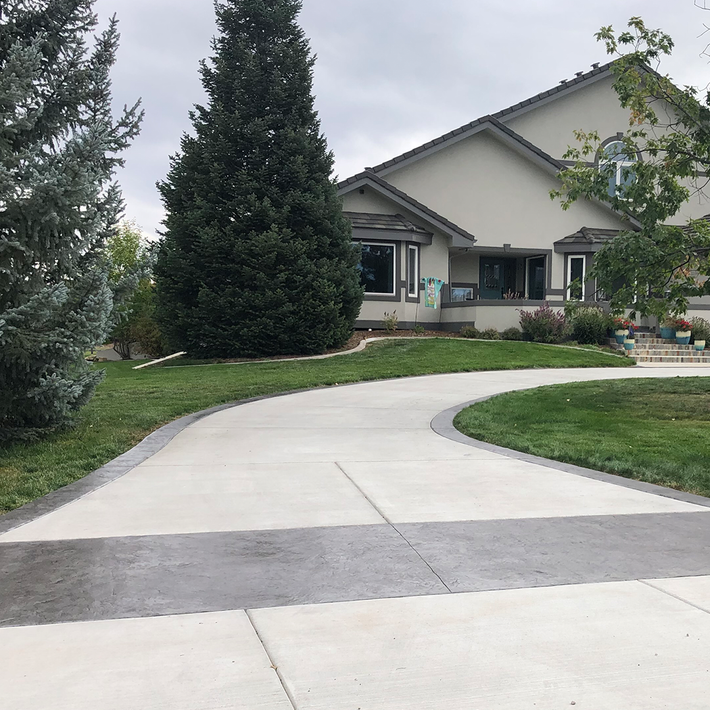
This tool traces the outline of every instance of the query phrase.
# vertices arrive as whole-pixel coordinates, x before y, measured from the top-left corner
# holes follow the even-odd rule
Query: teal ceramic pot
[[[628,351],[634,349],[635,345],[635,341],[633,340],[625,340],[623,344],[624,345],[624,349]]]
[[[617,344],[623,344],[628,334],[628,330],[624,329],[625,330],[617,330],[614,332],[614,336],[616,340]]]
[[[676,332],[674,328],[670,327],[660,327],[660,334],[662,339],[670,340],[675,339]]]
[[[695,351],[702,351],[705,349],[706,345],[706,341],[704,340],[699,340],[695,341],[694,346]]]
[[[676,334],[676,343],[679,345],[687,345],[690,343],[691,335],[691,331],[677,331]]]

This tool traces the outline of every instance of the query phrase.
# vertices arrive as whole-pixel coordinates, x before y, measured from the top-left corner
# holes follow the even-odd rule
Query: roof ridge
[[[577,76],[573,79],[562,82],[557,86],[542,92],[530,98],[494,113],[484,115],[445,134],[371,168],[372,172],[379,172],[383,170],[451,139],[487,122],[494,122],[501,127],[505,126],[499,119],[527,106],[547,98],[578,84],[585,82],[597,75],[607,72],[616,60],[612,60],[603,65],[598,65],[588,72]],[[535,145],[519,136],[529,146]],[[535,153],[542,153],[540,149],[535,146]]]

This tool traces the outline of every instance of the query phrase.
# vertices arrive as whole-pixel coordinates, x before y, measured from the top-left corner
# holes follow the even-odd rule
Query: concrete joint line
[[[710,498],[616,475],[549,459],[488,443],[467,436],[454,427],[454,419],[460,412],[469,407],[508,393],[507,391],[475,399],[453,407],[438,414],[430,421],[430,427],[434,433],[448,439],[471,447],[571,474],[672,499],[710,508]],[[547,385],[520,388],[512,391],[517,392],[546,386]]]
[[[401,538],[431,572],[441,583],[448,592],[452,593],[451,589],[437,572],[433,568],[429,563],[386,515],[367,495],[349,475],[340,463],[335,462],[336,465],[359,492],[383,519]]]
[[[269,661],[271,667],[274,671],[283,689],[285,694],[294,710],[298,710],[296,702],[289,690],[286,683],[267,646],[259,631],[255,622],[249,610],[245,608],[245,613]]]
[[[637,581],[661,593],[671,597],[700,611],[710,614],[710,609],[697,605],[682,597],[659,587],[646,580],[639,579]]]
[[[339,462],[334,462],[335,464],[353,486],[363,497],[377,513],[388,525],[393,526],[392,522],[374,502],[358,485],[350,476]]]

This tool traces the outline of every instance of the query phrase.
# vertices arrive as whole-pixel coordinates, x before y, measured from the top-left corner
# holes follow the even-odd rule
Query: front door
[[[480,299],[502,299],[506,293],[515,291],[516,275],[516,264],[515,259],[511,259],[492,257],[481,257],[480,258]]]
[[[544,300],[546,287],[546,278],[545,257],[536,257],[527,259],[527,297],[531,300]]]

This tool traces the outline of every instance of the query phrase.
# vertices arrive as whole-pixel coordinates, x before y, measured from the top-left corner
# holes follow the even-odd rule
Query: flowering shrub
[[[563,338],[565,330],[566,322],[564,314],[555,312],[547,303],[532,312],[520,311],[520,323],[522,331],[537,342],[550,343],[560,342]]]
[[[623,318],[617,318],[614,318],[613,325],[614,330],[626,330],[633,326],[633,322],[627,319]]]
[[[687,332],[692,330],[693,326],[691,322],[684,319],[677,319],[674,325],[677,332]]]

